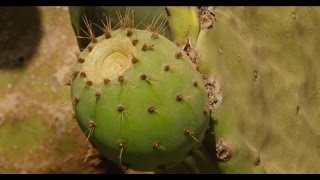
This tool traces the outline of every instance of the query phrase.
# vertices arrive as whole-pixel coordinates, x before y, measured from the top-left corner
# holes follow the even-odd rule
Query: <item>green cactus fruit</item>
[[[220,140],[234,144],[238,150],[238,154],[226,161],[219,161],[219,169],[225,173],[243,172],[250,173],[250,169],[243,169],[245,162],[251,161],[252,167],[254,163],[263,165],[267,173],[319,173],[320,143],[319,139],[320,125],[319,121],[320,113],[319,109],[320,105],[319,65],[319,55],[320,9],[316,7],[216,7],[215,12],[217,20],[212,29],[204,30],[200,33],[197,46],[201,55],[200,62],[206,62],[201,66],[209,66],[212,74],[220,81],[223,98],[222,104],[213,114],[216,123],[215,128],[216,141],[223,145]],[[251,155],[256,161],[249,160]]]
[[[173,167],[183,161],[191,151],[196,149],[202,140],[209,123],[208,100],[201,74],[196,69],[184,52],[171,41],[156,32],[131,28],[122,27],[116,30],[108,29],[108,33],[98,37],[91,36],[91,42],[80,54],[76,64],[72,84],[71,93],[78,123],[83,131],[87,134],[89,140],[105,157],[131,169],[147,171]]]

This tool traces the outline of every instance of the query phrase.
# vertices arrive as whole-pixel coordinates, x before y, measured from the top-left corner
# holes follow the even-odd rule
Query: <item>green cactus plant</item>
[[[89,140],[102,154],[120,165],[137,170],[158,170],[172,167],[184,161],[190,152],[196,150],[203,138],[209,124],[209,111],[207,95],[202,77],[183,50],[175,44],[160,34],[163,28],[161,26],[155,29],[151,27],[146,30],[135,29],[132,20],[127,17],[123,17],[123,24],[116,30],[112,30],[111,25],[106,25],[102,36],[95,37],[91,29],[91,25],[89,21],[85,23],[89,28],[89,35],[91,42],[79,55],[71,82],[71,92],[77,120],[81,128],[87,135]]]
[[[250,164],[244,169],[243,159],[251,158],[251,165],[253,169],[255,160],[261,164],[268,173],[319,173],[319,134],[320,130],[319,115],[319,79],[320,75],[317,69],[320,65],[317,57],[319,56],[318,43],[320,29],[317,25],[320,21],[320,9],[316,7],[216,7],[215,12],[217,20],[212,29],[202,30],[200,33],[197,46],[200,52],[200,69],[210,72],[220,81],[223,98],[222,104],[213,114],[216,123],[214,127],[216,141],[220,140],[229,142],[238,148],[238,154],[228,161],[218,161],[219,170],[224,173],[251,173]]]

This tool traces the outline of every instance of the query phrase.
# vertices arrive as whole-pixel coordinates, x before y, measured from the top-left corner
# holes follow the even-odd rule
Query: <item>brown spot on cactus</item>
[[[86,73],[84,72],[80,72],[80,77],[82,78],[86,78]]]
[[[80,63],[84,63],[85,61],[85,59],[80,57],[78,59],[79,64]]]
[[[144,44],[142,48],[142,52],[143,51],[153,50],[153,46],[155,45],[151,44]]]
[[[131,37],[133,34],[133,30],[132,29],[128,29],[127,31],[127,35],[126,33],[127,37]]]
[[[90,80],[87,80],[86,83],[86,87],[91,87],[93,84],[94,83]]]
[[[135,46],[138,44],[139,40],[137,39],[133,40],[132,41],[132,45]]]
[[[98,100],[101,96],[101,92],[99,91],[98,90],[95,94],[96,99]]]
[[[124,105],[118,105],[117,110],[119,112],[123,112],[125,109]]]
[[[135,63],[139,62],[139,59],[133,56],[132,61],[133,64],[137,64]]]
[[[93,46],[88,46],[88,48],[87,48],[90,53],[93,49]]]
[[[181,94],[177,94],[179,95],[176,95],[176,101],[180,102],[181,101],[183,100],[183,96]]]
[[[124,76],[120,75],[118,78],[118,81],[122,84],[123,83],[125,79]]]
[[[167,64],[166,63],[163,67],[164,71],[169,71],[170,70],[170,66]]]
[[[179,52],[175,54],[175,58],[177,59],[181,59],[182,58],[182,54],[183,53]]]
[[[154,143],[153,141],[153,148],[156,150],[161,150],[159,149],[165,150],[165,148],[161,145],[159,141],[155,141]]]
[[[154,32],[153,32],[150,37],[152,40],[158,39],[159,37],[158,33]]]
[[[219,138],[217,143],[216,146],[216,156],[218,160],[223,161],[225,162],[230,160],[234,155],[235,153],[233,149],[232,151],[232,149],[229,143],[228,143],[224,140],[221,138]]]
[[[104,80],[104,84],[106,85],[110,83],[111,81],[111,80],[107,78],[105,79]]]
[[[155,107],[154,106],[150,106],[149,108],[148,106],[148,112],[150,113],[154,113],[155,111]]]
[[[193,85],[194,87],[198,87],[198,82],[194,80],[193,81]]]
[[[256,81],[258,77],[258,71],[256,69],[254,72],[254,80]]]
[[[141,80],[147,80],[147,75],[145,74],[141,74],[140,77]]]

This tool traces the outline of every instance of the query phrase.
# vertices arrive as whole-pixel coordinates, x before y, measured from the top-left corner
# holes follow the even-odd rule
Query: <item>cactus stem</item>
[[[194,137],[193,135],[194,133],[192,129],[191,128],[188,128],[184,129],[184,134],[189,136],[197,142],[199,143],[199,140]]]
[[[133,41],[132,39],[132,45],[135,46],[138,44],[139,40],[138,39],[134,39]]]
[[[106,85],[110,83],[111,81],[111,80],[107,78],[105,79],[104,80],[104,84]]]
[[[159,141],[155,141],[154,143],[153,141],[153,148],[156,150],[165,150],[165,148],[161,145]]]
[[[93,133],[94,129],[96,125],[96,123],[92,120],[90,120],[89,123],[89,128],[85,134],[89,133],[88,134],[86,139],[86,143],[85,141],[86,145],[89,139]]]
[[[118,140],[118,145],[120,149],[119,158],[120,165],[121,163],[122,165],[122,156],[124,149],[125,145],[125,141],[121,140]]]
[[[142,48],[142,51],[153,50],[153,46],[155,45],[151,44],[151,45],[144,44]]]
[[[183,53],[179,52],[175,54],[175,58],[177,59],[181,59],[182,58],[182,54]]]
[[[166,63],[163,67],[164,72],[165,71],[169,71],[170,70],[170,66],[167,64]]]
[[[134,64],[135,64],[140,60],[134,56],[133,55],[132,62]]]

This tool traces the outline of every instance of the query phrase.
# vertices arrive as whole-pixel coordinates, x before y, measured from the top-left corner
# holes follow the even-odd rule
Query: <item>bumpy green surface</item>
[[[257,152],[260,156],[260,164],[264,166],[268,173],[319,173],[320,147],[319,135],[320,131],[320,125],[319,121],[320,111],[319,55],[320,9],[316,7],[219,7],[215,10],[217,21],[213,28],[200,33],[197,47],[201,50],[202,69],[208,70],[217,77],[221,84],[223,96],[222,104],[213,115],[215,119],[215,133],[216,139],[223,138],[229,141],[238,147],[238,154],[228,161],[219,163],[220,171],[226,173],[233,173],[252,172],[253,161],[245,152]],[[243,165],[252,162],[251,168]]]
[[[201,75],[189,61],[187,56],[183,53],[178,59],[176,54],[183,51],[172,42],[160,35],[155,39],[151,38],[152,32],[144,30],[131,29],[132,35],[128,37],[128,29],[112,31],[112,38],[106,40],[104,35],[97,38],[97,43],[90,43],[88,47],[94,47],[91,52],[87,47],[79,56],[85,59],[84,63],[76,65],[75,71],[85,72],[87,77],[77,76],[72,81],[72,98],[79,98],[78,102],[73,101],[79,125],[84,132],[88,132],[90,119],[95,123],[90,141],[103,155],[112,160],[119,163],[121,153],[121,163],[137,170],[152,170],[171,167],[182,162],[190,151],[198,147],[199,143],[193,137],[201,141],[208,126],[208,115],[202,112],[207,108],[208,102]],[[104,79],[117,67],[126,67],[125,71],[109,78],[111,82],[104,84]],[[193,132],[192,136],[184,133],[184,130],[190,128]],[[151,50],[142,51],[144,45],[152,46]],[[147,75],[147,81],[140,78],[141,74]],[[153,144],[158,141],[161,147],[157,149]],[[155,107],[155,112],[149,112],[148,107]],[[93,82],[93,86],[85,86],[89,80]],[[123,105],[124,111],[118,111],[119,105]],[[124,141],[124,147],[119,147],[119,141]],[[118,76],[123,76],[123,83],[118,80]],[[132,63],[133,56],[140,61]],[[136,45],[131,44],[133,40],[139,40]],[[177,95],[181,95],[182,99],[177,101]],[[170,67],[168,71],[164,70],[166,65]],[[95,96],[98,91],[100,96]],[[197,86],[193,85],[196,80]]]

